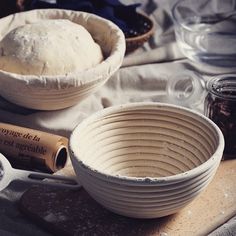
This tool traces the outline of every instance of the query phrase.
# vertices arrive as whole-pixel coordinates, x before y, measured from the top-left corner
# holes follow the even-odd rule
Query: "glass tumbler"
[[[204,106],[204,111],[205,115],[215,122],[221,130],[224,136],[225,140],[224,159],[229,159],[236,158],[236,74],[230,74],[226,75],[217,76],[209,81],[206,86],[207,90],[207,95],[205,99]]]
[[[213,66],[222,67],[236,67],[236,0],[178,0],[172,9],[172,13],[175,29],[176,40],[182,53],[191,60]]]
[[[167,101],[173,104],[179,105],[198,110],[201,103],[202,104],[203,103],[205,92],[205,82],[202,77],[196,72],[188,70],[186,70],[179,73],[176,73],[168,80],[166,88],[167,96]]]

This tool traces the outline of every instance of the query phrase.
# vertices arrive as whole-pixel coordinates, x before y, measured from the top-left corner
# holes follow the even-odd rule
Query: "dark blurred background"
[[[0,17],[4,17],[13,13],[20,12],[20,11],[24,11],[25,8],[30,5],[31,1],[32,0],[1,0],[0,3]]]

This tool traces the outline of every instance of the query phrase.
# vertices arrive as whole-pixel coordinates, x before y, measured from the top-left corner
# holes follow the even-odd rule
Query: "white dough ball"
[[[0,42],[0,69],[4,71],[25,75],[64,75],[72,72],[85,70],[95,66],[103,60],[103,56],[101,48],[93,39],[89,32],[82,26],[67,20],[55,19],[57,20],[42,20],[35,23],[27,24],[16,28],[9,32]]]

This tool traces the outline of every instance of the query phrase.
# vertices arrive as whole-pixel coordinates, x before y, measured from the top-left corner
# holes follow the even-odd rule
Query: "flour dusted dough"
[[[4,37],[0,43],[0,69],[6,71],[19,74],[28,75],[64,75],[71,72],[85,70],[94,66],[101,62],[103,58],[102,52],[100,47],[93,39],[89,32],[82,26],[74,23],[68,20],[42,20],[35,23],[27,24],[16,28],[11,31]]]

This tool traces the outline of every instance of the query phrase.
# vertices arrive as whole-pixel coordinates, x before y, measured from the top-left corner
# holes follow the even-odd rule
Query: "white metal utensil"
[[[54,175],[45,173],[31,171],[16,169],[12,167],[10,163],[5,156],[0,153],[0,191],[7,187],[13,180],[18,180],[31,183],[42,184],[52,186],[68,188],[73,188],[73,189],[81,187],[75,179],[71,177],[62,176],[58,175]],[[55,181],[44,181],[42,180],[47,180],[45,179],[50,179]]]

